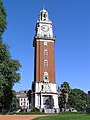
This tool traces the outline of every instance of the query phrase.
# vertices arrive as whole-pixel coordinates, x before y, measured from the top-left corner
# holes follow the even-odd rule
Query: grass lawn
[[[50,116],[40,117],[42,118],[36,118],[32,120],[90,120],[90,114],[80,113],[63,113],[59,114]]]

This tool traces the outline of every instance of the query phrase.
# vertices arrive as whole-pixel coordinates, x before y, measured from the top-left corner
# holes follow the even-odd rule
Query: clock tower
[[[53,34],[53,28],[51,20],[49,19],[49,15],[47,11],[44,9],[40,11],[39,15],[39,19],[37,21],[35,31],[36,29],[36,34],[35,34],[33,43],[34,51],[34,82],[32,84],[32,103],[31,103],[33,107],[39,108],[40,110],[45,112],[46,113],[54,113],[55,109],[58,113],[58,96],[56,88],[55,70],[54,52],[54,48],[55,38]],[[51,111],[53,112],[50,112]]]

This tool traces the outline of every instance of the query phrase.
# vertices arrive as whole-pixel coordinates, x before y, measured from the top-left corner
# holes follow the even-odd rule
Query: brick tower
[[[55,70],[54,53],[54,48],[55,38],[53,34],[52,22],[49,20],[49,16],[47,11],[44,8],[42,11],[41,9],[39,16],[39,20],[37,21],[35,31],[36,29],[36,34],[35,34],[33,43],[34,49],[34,81],[32,85],[33,94],[32,101],[32,106],[39,108],[40,110],[44,110],[44,111],[48,109],[54,110],[58,108],[58,96],[56,88]]]

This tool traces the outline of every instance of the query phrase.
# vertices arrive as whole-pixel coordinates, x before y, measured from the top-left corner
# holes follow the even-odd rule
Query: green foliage
[[[87,98],[87,102],[86,100],[87,106],[89,106],[90,108],[90,95],[88,93]]]
[[[10,110],[8,111],[13,112],[14,112],[18,110],[19,108],[20,110],[19,101],[16,97],[16,93],[13,89],[12,93],[13,93],[12,103],[11,101]]]
[[[1,106],[3,110],[4,108],[6,112],[9,110],[11,102],[12,102],[13,95],[12,90],[13,85],[20,80],[20,74],[17,72],[21,66],[18,60],[13,60],[10,55],[8,48],[2,41],[1,39],[0,41],[0,106]]]
[[[87,95],[87,99],[86,104],[87,102],[86,112],[90,114],[90,94]]]
[[[32,90],[28,90],[27,95],[29,101],[29,105],[30,107],[31,100],[31,96]]]
[[[40,110],[39,109],[35,107],[35,108],[32,109],[31,112],[40,112]]]
[[[1,39],[0,42],[0,80],[6,80],[8,85],[8,81],[10,86],[11,84],[11,87],[14,83],[19,81],[20,77],[20,76],[17,72],[21,66],[18,60],[15,60],[11,59],[11,58],[8,48],[2,41]]]
[[[71,89],[71,91],[69,95],[68,104],[69,106],[74,108],[79,111],[85,111],[86,107],[86,104],[87,94],[83,91],[79,89]]]
[[[64,111],[66,111],[66,109],[67,105],[66,107],[68,100],[68,95],[70,91],[70,87],[69,83],[65,81],[63,84],[62,83],[60,87],[58,87],[59,98],[58,96],[59,108],[64,108]]]
[[[77,89],[70,89],[70,87],[69,83],[65,82],[59,87],[60,92],[59,99],[58,97],[59,102],[59,106],[60,108],[64,108],[65,110],[65,107],[70,108],[74,108],[78,111],[85,111],[86,109],[86,103],[87,105],[86,100],[87,100],[89,105],[90,101],[90,98],[88,97],[87,99],[87,95],[83,90]],[[66,96],[67,95],[69,96]]]
[[[90,106],[87,106],[86,108],[86,112],[90,114]]]
[[[6,15],[5,8],[4,8],[2,0],[0,0],[0,111],[1,113],[5,113],[9,111],[11,103],[12,103],[13,96],[13,92],[12,89],[14,84],[20,80],[20,73],[19,75],[18,71],[21,66],[18,60],[13,60],[10,55],[9,50],[7,45],[3,43],[2,39],[2,35],[5,29],[7,24],[6,21]]]
[[[2,0],[0,0],[0,39],[5,29],[7,24],[6,21],[6,14],[3,4]]]
[[[64,83],[63,81],[63,87],[64,85],[68,93],[70,92],[70,87],[69,83],[65,81]]]

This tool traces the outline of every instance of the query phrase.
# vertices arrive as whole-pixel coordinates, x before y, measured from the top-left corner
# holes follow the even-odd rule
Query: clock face
[[[47,32],[49,31],[49,26],[45,25],[42,25],[41,28],[42,31]]]

